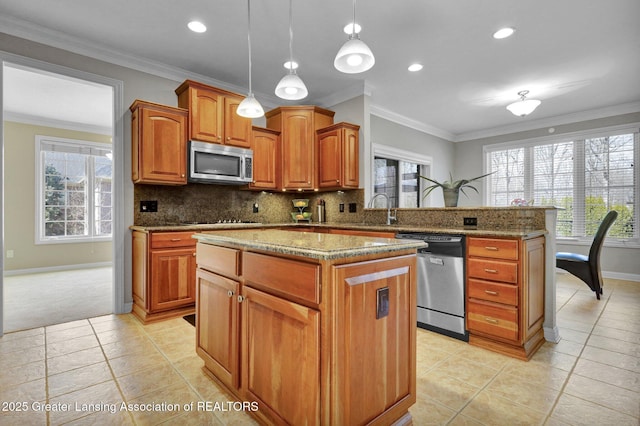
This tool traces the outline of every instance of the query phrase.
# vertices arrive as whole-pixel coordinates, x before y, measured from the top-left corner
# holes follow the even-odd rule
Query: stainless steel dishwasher
[[[444,334],[468,342],[468,333],[465,329],[465,299],[464,270],[465,236],[459,235],[420,233],[398,233],[395,238],[408,239],[418,239],[427,243],[428,247],[417,250],[417,319],[419,327]]]

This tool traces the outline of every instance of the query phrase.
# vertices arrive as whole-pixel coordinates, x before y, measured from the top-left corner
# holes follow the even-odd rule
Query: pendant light
[[[262,117],[264,115],[264,111],[262,107],[255,97],[252,91],[252,71],[251,48],[251,25],[250,0],[247,0],[248,20],[248,41],[249,63],[249,91],[247,96],[239,105],[236,111],[237,114],[243,117],[254,118]]]
[[[530,92],[527,90],[524,90],[517,93],[521,98],[520,100],[509,105],[506,108],[515,115],[518,116],[523,117],[531,113],[541,104],[541,100],[525,99],[526,95]]]
[[[341,48],[337,54],[334,61],[334,67],[341,72],[351,74],[364,72],[372,68],[375,63],[375,59],[373,53],[365,43],[361,41],[356,30],[356,0],[353,0],[353,22],[351,26],[352,30],[348,40]]]
[[[289,65],[289,73],[282,78],[275,89],[275,94],[282,99],[291,100],[299,100],[304,98],[308,95],[308,91],[304,83],[297,74],[293,66],[292,42],[293,38],[292,21],[292,0],[289,0],[289,52],[290,56]]]

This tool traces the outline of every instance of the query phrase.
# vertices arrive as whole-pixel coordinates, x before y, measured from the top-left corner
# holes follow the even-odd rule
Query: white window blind
[[[586,135],[556,142],[548,140],[514,146],[485,148],[488,171],[494,173],[489,180],[488,203],[497,206],[510,205],[514,199],[524,199],[538,205],[552,205],[559,207],[556,233],[560,238],[564,237],[591,240],[601,221],[609,210],[616,210],[620,215],[607,235],[612,240],[639,242],[637,203],[639,191],[637,163],[639,152],[638,130],[630,130]]]

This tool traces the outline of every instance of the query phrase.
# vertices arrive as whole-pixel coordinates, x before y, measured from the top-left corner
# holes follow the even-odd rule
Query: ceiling
[[[374,52],[377,64],[364,74],[346,75],[332,67],[335,54],[348,37],[341,29],[352,20],[352,2],[347,0],[293,1],[294,59],[301,64],[298,73],[309,89],[309,96],[298,103],[328,106],[363,93],[369,94],[372,113],[454,141],[554,124],[640,111],[640,0],[591,1],[577,0],[407,0],[397,3],[381,0],[359,1],[356,20],[363,27],[360,36]],[[239,0],[192,0],[185,2],[162,0],[112,0],[108,1],[40,0],[0,0],[0,31],[167,77],[201,79],[244,94],[248,88],[247,2]],[[275,86],[286,71],[282,65],[288,58],[288,0],[252,1],[253,92],[266,109],[291,103],[274,96]],[[529,97],[543,101],[536,111],[524,118],[515,117],[504,108],[518,98],[517,91],[530,90]],[[514,26],[517,32],[510,38],[495,41],[491,33],[504,26]],[[185,25],[194,18],[206,23],[208,31],[202,34],[190,32]],[[421,72],[411,73],[406,68],[415,61],[425,65]]]

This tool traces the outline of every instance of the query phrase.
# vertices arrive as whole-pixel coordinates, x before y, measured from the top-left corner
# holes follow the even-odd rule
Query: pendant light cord
[[[252,72],[252,66],[251,43],[251,20],[250,15],[251,17],[250,8],[250,0],[247,0],[248,8],[247,7],[248,13],[248,41],[249,63],[249,94],[252,94],[252,78],[251,80]]]
[[[292,43],[293,38],[292,21],[292,0],[289,0],[290,5],[289,6],[289,36],[290,40],[289,41],[290,61],[289,65],[290,73],[294,72],[293,64]]]
[[[356,26],[356,0],[353,0],[353,12],[352,31],[352,38],[355,38],[356,36],[356,30],[355,32]]]

